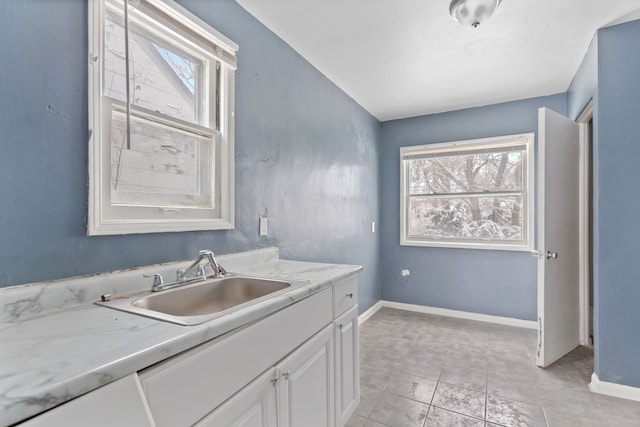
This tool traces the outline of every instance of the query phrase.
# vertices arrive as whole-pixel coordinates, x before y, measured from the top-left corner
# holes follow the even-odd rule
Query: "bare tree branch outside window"
[[[430,239],[444,239],[516,241],[523,240],[523,217],[525,184],[523,178],[523,163],[525,159],[525,146],[520,149],[490,150],[469,150],[468,154],[463,152],[418,156],[407,160],[408,182],[408,236]]]

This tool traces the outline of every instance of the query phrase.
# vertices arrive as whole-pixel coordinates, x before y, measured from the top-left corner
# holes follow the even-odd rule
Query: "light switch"
[[[267,236],[268,234],[268,217],[260,217],[259,220],[259,235],[262,236]]]

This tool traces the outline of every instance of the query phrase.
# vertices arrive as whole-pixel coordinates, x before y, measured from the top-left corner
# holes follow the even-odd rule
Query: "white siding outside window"
[[[88,235],[224,229],[233,228],[233,145],[234,79],[237,45],[172,0],[89,0],[89,122],[91,135],[89,150],[89,202]]]

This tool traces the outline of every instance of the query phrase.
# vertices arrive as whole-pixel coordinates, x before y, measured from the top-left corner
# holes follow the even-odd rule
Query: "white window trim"
[[[215,42],[214,52],[220,63],[220,105],[224,105],[220,112],[219,129],[215,143],[220,145],[220,150],[216,152],[214,167],[217,171],[215,179],[220,179],[219,209],[215,217],[204,215],[199,217],[193,214],[194,210],[184,209],[161,209],[164,213],[163,217],[137,218],[133,215],[109,213],[111,207],[110,202],[109,170],[105,170],[108,159],[109,151],[104,149],[108,141],[103,141],[104,130],[102,126],[105,109],[103,101],[102,80],[102,54],[105,8],[104,0],[89,0],[88,18],[89,22],[88,82],[89,168],[89,188],[87,230],[87,235],[104,235],[230,229],[234,228],[234,116],[235,94],[235,56],[239,46],[172,0],[144,0],[161,10],[173,19],[188,25],[191,30],[204,37]],[[185,212],[184,218],[180,218],[180,210]],[[138,208],[132,207],[132,213]]]
[[[530,251],[534,249],[535,201],[534,143],[535,133],[529,133],[479,139],[414,146],[400,147],[400,245],[407,246],[476,249],[515,251]],[[408,233],[408,202],[409,196],[407,191],[409,176],[404,159],[409,155],[426,151],[435,152],[440,151],[444,152],[462,148],[481,145],[492,146],[497,146],[519,140],[526,144],[526,161],[525,165],[526,171],[523,175],[527,191],[523,211],[527,217],[525,229],[526,236],[525,243],[505,243],[482,242],[428,241],[409,238]]]

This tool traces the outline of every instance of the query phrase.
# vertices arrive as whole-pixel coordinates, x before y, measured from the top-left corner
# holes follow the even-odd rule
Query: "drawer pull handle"
[[[346,294],[346,297],[351,298],[353,298],[353,294],[354,293],[350,292]]]
[[[285,371],[282,375],[283,375],[284,379],[287,380],[289,379],[290,373],[289,371]]]

